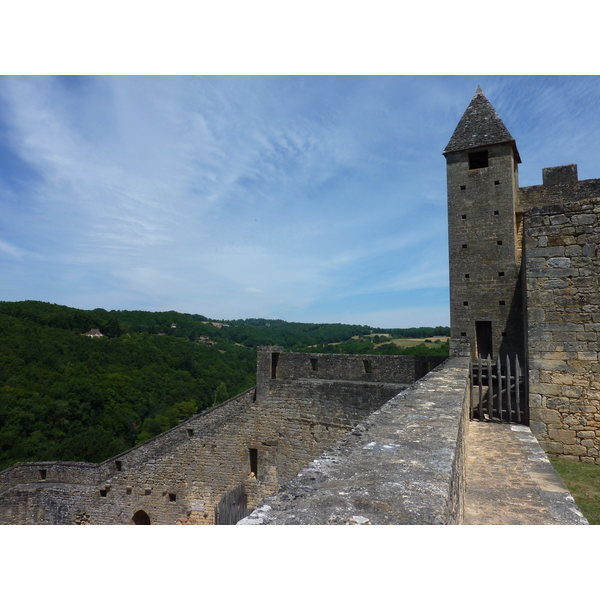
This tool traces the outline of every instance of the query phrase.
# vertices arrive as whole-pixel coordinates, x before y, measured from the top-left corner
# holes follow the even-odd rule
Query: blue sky
[[[40,300],[81,308],[168,310],[202,314],[215,319],[261,317],[306,322],[339,322],[391,327],[449,324],[445,161],[441,153],[479,84],[517,142],[521,157],[520,186],[540,184],[542,167],[578,163],[580,179],[600,177],[600,77],[506,76],[66,76],[0,76],[0,300]]]

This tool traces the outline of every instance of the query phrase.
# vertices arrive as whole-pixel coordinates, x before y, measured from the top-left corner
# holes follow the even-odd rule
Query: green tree
[[[214,393],[214,404],[217,405],[229,399],[229,395],[228,393],[226,384],[224,382],[220,382],[217,387]]]

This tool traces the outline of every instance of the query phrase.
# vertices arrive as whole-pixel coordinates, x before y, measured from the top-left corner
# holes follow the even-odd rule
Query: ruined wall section
[[[600,366],[599,362],[600,342],[600,266],[598,262],[598,244],[600,240],[600,198],[562,204],[558,202],[548,206],[533,208],[525,215],[526,266],[527,272],[527,304],[530,394],[530,427],[547,453],[592,463],[600,464]]]
[[[139,510],[151,511],[153,522],[174,522],[182,516],[181,505],[171,501],[171,493],[176,495],[182,485],[179,477],[169,479],[159,475],[153,465],[161,464],[161,458],[174,456],[193,440],[210,438],[227,422],[242,419],[257,395],[253,388],[220,405],[206,411],[128,451],[99,464],[58,462],[25,463],[14,466],[0,473],[0,523],[56,524],[69,523],[92,523],[97,524],[130,523],[132,515]],[[162,483],[161,498],[157,507],[155,487]]]
[[[357,357],[318,355],[322,362],[314,372],[311,355],[285,354],[281,348],[264,348],[259,351],[257,389],[250,390],[207,412],[197,416],[129,451],[98,465],[63,463],[32,463],[13,467],[0,475],[0,523],[54,523],[129,524],[137,511],[143,511],[152,524],[196,523],[212,525],[215,521],[215,508],[224,495],[243,482],[250,508],[291,478],[313,458],[335,443],[361,421],[414,380],[414,375],[438,360],[406,356],[383,356]],[[273,355],[278,355],[279,368],[273,372]],[[384,382],[374,381],[378,373]],[[366,373],[364,359],[370,361]]]
[[[37,482],[65,483],[91,485],[97,485],[121,471],[133,468],[157,457],[176,446],[187,441],[190,436],[217,428],[236,414],[244,412],[255,396],[256,389],[252,388],[214,408],[204,411],[189,419],[183,424],[173,428],[121,454],[100,463],[92,463],[52,461],[19,464],[0,472],[0,492],[16,485]]]

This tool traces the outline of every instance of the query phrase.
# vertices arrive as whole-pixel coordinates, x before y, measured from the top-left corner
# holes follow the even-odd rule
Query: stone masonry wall
[[[600,198],[533,208],[525,215],[526,271],[530,395],[530,426],[546,453],[600,465],[600,310],[598,244],[600,240]]]
[[[195,417],[133,449],[100,464],[47,462],[18,465],[0,473],[0,523],[52,523],[129,524],[137,511],[144,511],[152,524],[214,524],[214,510],[225,493],[243,482],[250,508],[291,478],[312,459],[336,442],[361,421],[414,380],[414,374],[430,360],[413,357],[338,357],[338,363],[324,359],[317,373],[331,378],[312,377],[312,364],[307,356],[282,353],[280,348],[264,348],[259,351],[257,387]],[[282,368],[279,373],[271,373],[272,354],[279,354]],[[386,381],[378,382],[372,378],[378,371]],[[364,360],[370,360],[369,373],[364,373]],[[362,374],[352,379],[355,368]],[[392,382],[395,364],[396,383]]]
[[[444,357],[435,357],[331,354],[317,353],[285,353],[282,347],[263,347],[258,357],[257,376],[259,390],[268,387],[270,380],[292,380],[296,379],[391,383],[400,383],[411,384],[443,361]]]
[[[469,422],[469,358],[451,358],[385,404],[343,438],[341,442],[314,460],[292,480],[273,495],[265,499],[256,510],[239,524],[450,524],[460,523],[462,519],[465,484],[465,445]]]
[[[523,210],[546,205],[554,205],[566,202],[571,202],[600,197],[600,179],[578,180],[577,164],[571,164],[554,167],[550,167],[542,169],[543,184],[519,188],[519,209]]]

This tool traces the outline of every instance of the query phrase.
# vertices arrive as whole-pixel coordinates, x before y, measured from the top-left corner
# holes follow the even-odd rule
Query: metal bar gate
[[[529,421],[528,408],[528,400],[526,396],[525,378],[517,355],[514,360],[514,368],[513,370],[509,356],[504,357],[504,369],[499,356],[494,366],[489,355],[486,360],[478,357],[477,361],[470,360],[471,402],[470,416],[471,420],[490,420],[517,423],[528,425]]]

